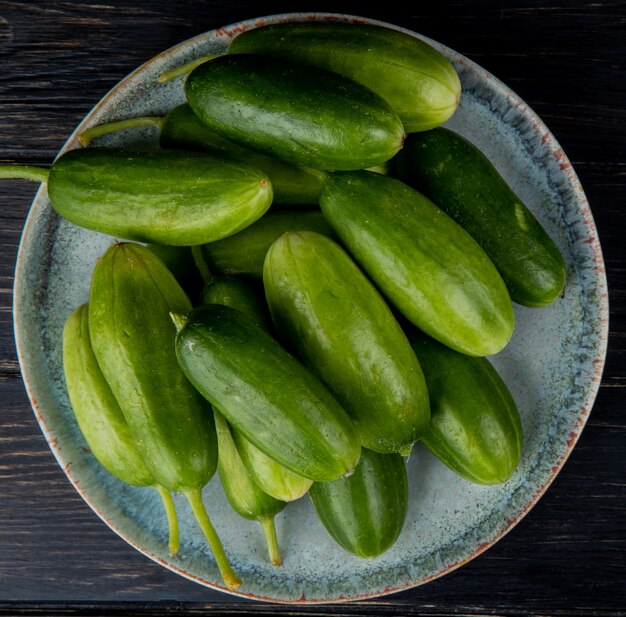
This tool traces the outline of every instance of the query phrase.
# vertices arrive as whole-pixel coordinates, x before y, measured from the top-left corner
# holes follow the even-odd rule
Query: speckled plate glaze
[[[416,586],[455,569],[493,545],[529,511],[556,476],[577,441],[595,399],[604,364],[608,324],[608,305],[604,265],[592,215],[571,163],[544,124],[516,94],[475,63],[436,42],[425,39],[452,60],[464,84],[460,108],[448,125],[479,145],[554,238],[566,260],[568,277],[565,295],[548,309],[528,309],[516,306],[517,327],[511,343],[492,360],[515,396],[523,419],[524,447],[520,468],[506,484],[490,487],[475,485],[457,477],[419,445],[409,459],[410,503],[406,524],[397,544],[381,557],[369,561],[348,555],[329,538],[306,499],[290,504],[276,519],[285,565],[278,569],[268,562],[259,526],[232,513],[216,477],[204,488],[204,500],[235,568],[244,581],[236,595],[263,600],[300,603],[333,602],[374,597]],[[62,327],[69,313],[88,298],[90,276],[96,259],[114,239],[76,227],[55,215],[43,188],[36,195],[23,234],[16,270],[14,317],[17,345],[22,371],[35,414],[57,460],[83,498],[112,529],[145,555],[189,579],[225,591],[211,554],[183,499],[175,499],[181,520],[181,549],[177,558],[168,557],[165,516],[154,491],[126,486],[103,470],[88,451],[70,410],[62,372]],[[62,150],[78,147],[77,133],[95,124],[146,114],[163,114],[183,100],[182,81],[160,86],[155,79],[161,71],[206,53],[220,53],[239,32],[267,23],[310,20],[331,20],[375,23],[398,29],[392,25],[352,16],[319,13],[279,15],[250,20],[212,31],[180,44],[149,61],[116,86],[83,121]],[[156,144],[156,135],[147,129],[102,138],[101,145]]]

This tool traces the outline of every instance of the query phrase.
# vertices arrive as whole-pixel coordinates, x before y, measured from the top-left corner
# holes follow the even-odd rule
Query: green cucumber
[[[214,277],[207,282],[200,296],[201,304],[218,304],[231,307],[242,312],[268,332],[271,325],[264,299],[250,283],[234,276]]]
[[[132,129],[141,126],[154,126],[160,130],[160,143],[162,147],[167,148],[216,152],[238,161],[246,163],[264,171],[270,179],[274,193],[274,204],[307,205],[317,205],[324,173],[317,170],[301,168],[238,145],[205,126],[195,115],[187,103],[174,107],[165,117],[140,117],[94,126],[80,134],[80,140],[83,145],[89,145],[94,138],[122,130]]]
[[[115,477],[130,485],[154,487],[162,499],[168,521],[169,531],[169,551],[172,556],[179,551],[179,532],[175,507],[170,491],[157,483],[141,456],[122,411],[99,367],[91,346],[88,322],[88,305],[82,304],[67,318],[63,332],[63,365],[66,384],[71,406],[81,432],[96,460]]]
[[[317,514],[329,534],[347,551],[360,557],[369,558],[378,556],[390,548],[398,538],[405,521],[408,504],[408,483],[404,461],[400,455],[376,453],[364,448],[359,463],[351,476],[332,482],[314,483],[309,491],[310,498]]]
[[[274,520],[275,515],[286,507],[286,503],[278,500],[265,493],[255,482],[241,458],[227,422],[218,411],[214,410],[216,429],[219,449],[218,460],[218,472],[223,489],[232,508],[242,517],[259,522],[263,531],[271,561],[276,565],[281,565],[282,561],[276,535]]]
[[[336,72],[373,90],[386,100],[397,111],[407,132],[423,131],[442,124],[456,111],[461,93],[461,82],[452,64],[433,47],[415,36],[391,28],[365,24],[317,22],[276,24],[248,30],[235,37],[229,47],[228,53],[251,53],[280,58]]]
[[[219,274],[242,274],[261,279],[263,274],[263,265],[266,254],[272,243],[285,232],[307,230],[317,232],[330,237],[336,237],[333,231],[319,211],[270,211],[243,231],[222,240],[203,245],[202,250],[203,256],[212,271]]]
[[[472,237],[427,198],[398,180],[369,172],[332,174],[324,186],[320,203],[324,215],[350,253],[394,306],[410,321],[432,337],[460,352],[475,356],[495,354],[508,343],[514,328],[514,311],[506,286],[490,259]]]
[[[491,364],[486,358],[473,358],[459,353],[425,336],[409,332],[409,337],[424,371],[431,399],[432,421],[423,441],[429,450],[457,474],[475,483],[486,484],[502,483],[511,477],[519,462],[522,449],[522,429],[520,417],[516,404],[505,383]]]
[[[197,266],[206,281],[201,297],[201,304],[218,304],[230,307],[240,311],[268,333],[272,327],[269,315],[262,290],[258,290],[249,282],[233,276],[212,276],[197,246],[191,250],[195,257]],[[306,493],[312,481],[291,471],[258,449],[235,428],[230,426],[230,431],[236,444],[237,449],[253,480],[264,492],[284,502],[292,501],[299,498]]]
[[[438,128],[433,131],[412,135],[407,139],[404,150],[394,159],[395,172],[400,179],[424,193],[476,239],[495,264],[507,286],[512,300],[528,307],[541,307],[552,303],[562,294],[566,281],[565,263],[558,249],[546,231],[481,151],[469,141],[449,129]]]
[[[185,377],[178,365],[175,353],[176,330],[169,316],[171,311],[186,313],[192,309],[189,299],[168,269],[149,249],[136,244],[120,243],[111,246],[96,264],[92,279],[89,306],[89,328],[93,351],[102,372],[120,406],[144,462],[157,482],[170,490],[182,492],[187,499],[210,545],[223,578],[229,588],[234,589],[240,585],[202,503],[201,489],[215,473],[217,465],[217,443],[211,409]]]
[[[358,462],[360,447],[356,432],[347,414],[318,379],[253,321],[237,310],[219,305],[207,305],[194,309],[186,319],[183,314],[172,316],[179,330],[176,340],[176,351],[179,364],[185,374],[203,396],[223,413],[229,423],[261,450],[295,473],[314,480],[327,481],[336,479],[350,473]]]
[[[288,502],[301,498],[308,491],[313,481],[289,470],[256,447],[238,431],[231,427],[233,438],[237,446],[238,451],[251,476],[255,482],[264,492],[281,501]]]
[[[397,153],[402,146],[405,133],[400,119],[387,102],[369,89],[334,73],[287,61],[246,54],[236,54],[218,57],[195,68],[186,80],[185,90],[190,107],[203,123],[234,142],[297,165],[325,170],[340,170],[361,169],[383,164]]]
[[[76,225],[125,239],[160,244],[186,246],[213,241],[235,233],[257,220],[270,206],[272,199],[272,186],[266,174],[244,163],[228,161],[208,153],[162,150],[152,152],[99,148],[68,151],[55,161],[47,178],[49,198],[55,210],[62,216]],[[45,180],[45,169],[0,166],[0,177],[20,177],[33,179],[36,173],[41,174],[40,181]]]
[[[363,446],[377,452],[388,453],[401,452],[407,456],[414,442],[425,432],[429,421],[428,393],[420,366],[403,331],[382,297],[342,248],[332,240],[315,232],[287,232],[273,243],[265,258],[264,283],[271,314],[278,331],[297,355],[328,387],[352,418]]]
[[[147,244],[146,247],[158,257],[166,266],[174,276],[185,292],[190,296],[197,294],[202,287],[200,274],[195,266],[191,248],[187,246],[173,246],[154,244]]]

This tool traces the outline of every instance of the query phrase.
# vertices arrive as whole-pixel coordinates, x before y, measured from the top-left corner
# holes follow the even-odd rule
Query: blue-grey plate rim
[[[592,315],[595,326],[589,334],[591,338],[584,361],[589,378],[582,391],[576,418],[560,450],[549,462],[549,470],[527,488],[521,503],[502,512],[501,518],[485,537],[476,537],[469,548],[465,547],[454,561],[443,564],[426,575],[417,578],[386,582],[384,586],[348,596],[307,597],[305,592],[301,597],[288,598],[229,591],[220,581],[197,577],[148,550],[126,534],[102,511],[96,507],[72,470],[72,463],[58,446],[55,427],[47,421],[45,409],[40,408],[31,361],[31,354],[27,352],[28,332],[23,329],[22,316],[33,298],[26,283],[32,256],[29,251],[29,239],[48,208],[45,187],[41,187],[37,193],[25,224],[18,252],[15,274],[14,299],[14,327],[18,357],[26,389],[42,431],[59,464],[74,487],[100,518],[132,546],[166,568],[206,586],[238,596],[267,601],[297,603],[328,603],[371,598],[393,593],[422,584],[456,569],[489,548],[519,522],[543,495],[563,466],[575,445],[587,420],[599,388],[606,354],[608,333],[608,298],[606,276],[600,244],[590,208],[574,169],[557,141],[538,116],[513,92],[495,77],[464,56],[422,35],[386,22],[357,16],[332,13],[287,13],[246,20],[205,33],[174,46],[145,63],[118,84],[96,105],[75,130],[59,153],[79,146],[78,135],[88,127],[99,122],[99,112],[109,98],[123,92],[130,82],[144,73],[148,68],[162,70],[178,64],[180,54],[214,34],[231,37],[246,29],[264,24],[287,21],[330,20],[371,23],[388,27],[422,38],[447,55],[461,72],[468,71],[476,79],[483,80],[522,117],[552,157],[562,173],[561,180],[571,192],[574,210],[578,218],[576,233],[581,237],[576,241],[585,244],[585,262],[583,270],[592,303],[585,309]]]

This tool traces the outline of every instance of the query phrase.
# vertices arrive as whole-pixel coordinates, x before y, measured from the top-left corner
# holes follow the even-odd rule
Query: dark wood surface
[[[250,17],[302,10],[327,10],[370,16],[411,28],[456,49],[494,73],[531,105],[545,121],[572,161],[590,201],[602,243],[608,274],[611,308],[609,352],[603,381],[592,415],[569,461],[537,506],[501,541],[461,569],[421,587],[369,602],[311,607],[276,606],[244,601],[198,586],[156,565],[121,540],[97,518],[70,485],[50,451],[38,427],[23,386],[13,342],[12,307],[13,270],[22,227],[36,187],[21,181],[3,181],[0,191],[0,614],[211,614],[428,615],[626,615],[626,322],[625,307],[626,207],[626,4],[622,2],[512,1],[462,0],[404,4],[387,2],[370,5],[345,1],[309,3],[230,1],[103,0],[99,2],[0,2],[0,163],[49,164],[81,118],[119,80],[158,52],[201,32]]]

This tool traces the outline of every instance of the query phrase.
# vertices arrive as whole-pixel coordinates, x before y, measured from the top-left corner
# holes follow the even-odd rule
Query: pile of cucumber
[[[504,483],[517,468],[523,446],[519,413],[509,390],[486,357],[505,348],[514,330],[513,302],[532,307],[547,306],[561,296],[565,283],[564,261],[551,238],[482,153],[464,138],[441,126],[458,107],[462,87],[452,64],[424,41],[396,30],[372,25],[310,22],[265,26],[239,34],[223,56],[202,59],[164,74],[163,79],[185,75],[186,102],[163,118],[145,117],[94,127],[80,136],[84,146],[104,133],[146,125],[159,126],[162,149],[150,151],[88,147],[63,154],[48,171],[27,167],[0,167],[0,176],[47,181],[50,200],[57,212],[72,223],[127,240],[111,246],[95,265],[89,300],[69,317],[64,328],[64,368],[72,409],[91,451],[107,470],[126,483],[157,489],[163,501],[170,529],[170,554],[179,551],[178,528],[172,492],[184,494],[206,536],[227,588],[240,585],[202,502],[201,491],[217,470],[227,498],[239,515],[260,522],[273,564],[282,563],[273,517],[290,502],[308,494],[323,525],[344,549],[361,557],[375,557],[395,544],[407,512],[408,484],[404,459],[419,440],[463,479],[484,484]]]

